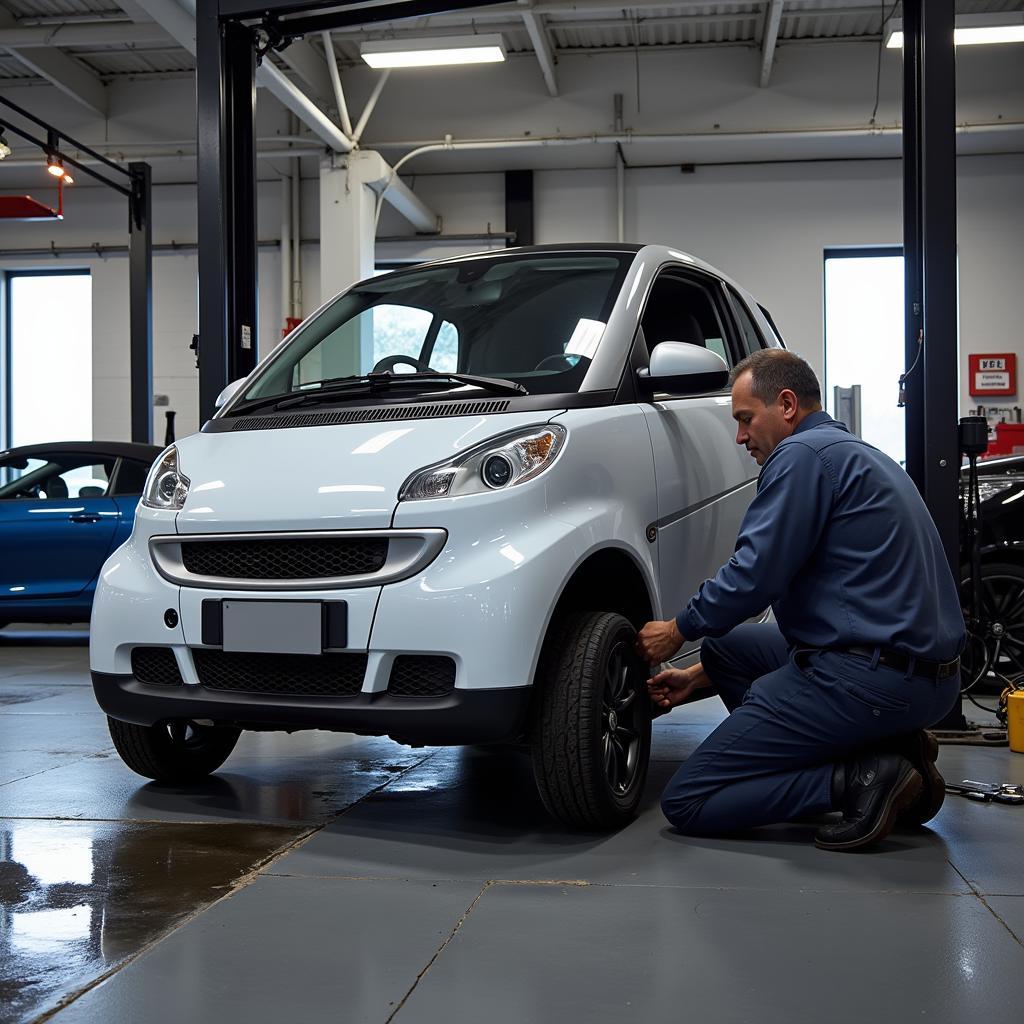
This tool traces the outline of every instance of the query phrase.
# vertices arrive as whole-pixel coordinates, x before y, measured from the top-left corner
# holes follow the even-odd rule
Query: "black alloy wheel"
[[[962,660],[962,683],[965,690],[971,686],[998,693],[1007,685],[1024,681],[1024,568],[1011,563],[988,563],[981,567],[981,622],[972,621],[972,586],[969,578],[960,584],[968,632],[968,642]]]
[[[574,828],[605,832],[624,825],[635,815],[646,780],[650,749],[651,707],[646,688],[647,669],[634,652],[635,630],[628,620],[613,612],[589,612],[572,614],[550,631],[539,665],[531,724],[530,743],[534,774],[543,804],[553,816]]]
[[[241,731],[237,727],[199,724],[189,719],[177,719],[147,727],[108,717],[108,728],[118,754],[131,770],[147,778],[164,783],[190,783],[202,780],[221,766],[235,747]]]

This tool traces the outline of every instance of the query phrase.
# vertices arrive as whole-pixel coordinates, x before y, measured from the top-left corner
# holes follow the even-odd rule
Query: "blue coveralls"
[[[957,590],[931,517],[912,482],[897,464],[821,411],[808,416],[765,460],[731,560],[700,588],[676,621],[686,640],[705,638],[701,650],[702,665],[731,713],[675,773],[663,794],[662,807],[668,820],[686,834],[711,834],[788,820],[832,810],[831,781],[835,763],[876,740],[930,726],[949,710],[960,692],[958,675],[936,681],[844,652],[847,647],[895,650],[930,661],[952,661],[964,647],[965,631]],[[771,604],[779,626],[741,624]]]

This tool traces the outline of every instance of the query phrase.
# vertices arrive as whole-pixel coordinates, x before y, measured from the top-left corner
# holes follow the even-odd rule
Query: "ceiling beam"
[[[555,68],[556,62],[549,38],[541,16],[531,12],[524,12],[522,16],[550,95],[555,98],[558,94],[558,89]]]
[[[43,25],[31,27],[0,28],[0,47],[66,47],[113,46],[132,47],[138,45],[165,45],[173,41],[163,29],[154,24],[115,23],[111,24],[84,23],[53,26]]]
[[[131,16],[135,16],[139,7],[194,57],[196,53],[196,37],[195,17],[174,0],[123,0],[118,0],[119,7]]]
[[[58,50],[39,47],[20,48],[16,46],[6,46],[7,51],[36,74],[42,77],[71,98],[101,116],[106,116],[108,105],[108,94],[100,78],[82,64]],[[6,9],[0,9],[0,30],[14,29],[18,28],[17,20]]]
[[[334,94],[333,87],[325,58],[319,54],[313,45],[307,39],[297,39],[278,53],[282,59],[313,91],[314,95],[321,99],[330,99]],[[334,60],[333,52],[327,58]]]
[[[760,87],[764,89],[768,86],[772,68],[784,4],[784,0],[771,0],[765,15],[765,25],[762,46],[762,56],[760,78]]]

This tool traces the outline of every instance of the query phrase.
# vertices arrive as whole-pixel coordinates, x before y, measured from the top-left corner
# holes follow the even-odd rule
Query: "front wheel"
[[[108,728],[118,754],[127,766],[136,773],[162,783],[190,783],[202,780],[221,766],[235,747],[241,730],[233,727],[201,725],[189,720],[176,720],[147,727],[108,717]]]
[[[539,666],[530,740],[534,774],[543,803],[552,815],[574,828],[607,831],[626,824],[635,814],[647,776],[651,734],[650,702],[646,690],[646,668],[634,652],[635,629],[622,615],[604,612],[572,614],[549,634]]]

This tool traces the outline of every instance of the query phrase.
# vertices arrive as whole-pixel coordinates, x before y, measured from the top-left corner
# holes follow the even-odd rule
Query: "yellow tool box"
[[[1019,753],[1024,753],[1024,690],[1018,690],[1008,692],[1006,698],[1008,740],[1010,749]]]

